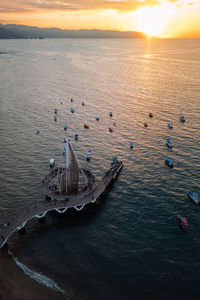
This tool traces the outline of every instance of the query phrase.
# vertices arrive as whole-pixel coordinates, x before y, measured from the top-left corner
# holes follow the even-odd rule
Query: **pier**
[[[84,192],[75,194],[68,195],[67,197],[63,198],[62,197],[58,200],[53,197],[48,201],[44,201],[37,205],[32,206],[21,213],[8,223],[3,225],[0,229],[0,248],[2,248],[7,242],[14,232],[22,230],[30,219],[36,218],[40,219],[46,216],[49,211],[55,211],[59,213],[65,213],[68,209],[72,208],[80,212],[87,204],[91,203],[95,203],[98,198],[104,193],[106,189],[112,181],[116,178],[123,166],[122,161],[115,160],[115,162],[111,165],[110,169],[106,172],[101,180],[96,185],[94,184],[85,194]]]

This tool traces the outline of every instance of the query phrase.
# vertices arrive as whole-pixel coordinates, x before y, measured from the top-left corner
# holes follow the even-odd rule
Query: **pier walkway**
[[[30,220],[35,217],[39,219],[44,217],[50,211],[56,211],[59,213],[65,213],[69,208],[73,208],[77,210],[77,211],[81,211],[84,207],[86,205],[90,203],[95,203],[97,199],[101,196],[111,182],[111,181],[115,179],[122,167],[122,162],[116,160],[116,163],[106,172],[104,176],[101,180],[97,185],[93,187],[89,193],[85,194],[80,194],[69,196],[67,200],[62,200],[58,201],[52,200],[48,201],[44,201],[37,205],[31,207],[27,209],[17,216],[9,223],[3,225],[0,229],[0,248],[2,248],[7,242],[10,236],[15,232],[20,230],[25,227],[26,223]]]

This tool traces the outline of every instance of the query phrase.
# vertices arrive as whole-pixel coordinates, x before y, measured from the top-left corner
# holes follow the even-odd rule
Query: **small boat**
[[[149,117],[151,117],[152,119],[153,115],[152,113],[151,113],[149,113]]]
[[[61,106],[63,104],[61,101]]]
[[[99,121],[99,115],[97,113],[96,118],[96,120]]]
[[[82,102],[82,106],[86,105],[85,104],[83,100]]]
[[[181,122],[185,122],[185,120],[184,116],[180,116],[180,120]]]
[[[71,112],[74,113],[74,109],[72,108],[71,107]]]
[[[79,137],[77,133],[75,136],[75,140],[78,140],[78,136]]]
[[[132,149],[134,144],[133,141],[130,141],[129,143],[130,149]]]
[[[89,129],[89,125],[88,124],[84,124],[84,128]]]
[[[172,159],[168,158],[165,158],[165,161],[166,165],[167,165],[172,168],[173,168],[173,163]]]
[[[86,160],[89,161],[91,158],[91,151],[89,150],[87,154],[87,156]]]
[[[169,122],[168,126],[171,130],[173,127]]]
[[[54,121],[57,121],[57,118],[55,114],[54,119]]]
[[[170,148],[172,148],[172,144],[170,140],[168,138],[166,141],[166,145]]]
[[[144,123],[144,127],[148,127],[148,124],[146,123]]]
[[[197,194],[193,192],[188,192],[187,194],[189,198],[195,202],[197,204],[199,204],[199,198]]]
[[[70,101],[73,102],[73,101],[72,97]]]
[[[53,158],[51,158],[50,161],[50,167],[53,167],[55,163],[55,159]]]
[[[113,132],[113,130],[110,126],[109,131],[112,132]]]
[[[181,216],[179,213],[177,216],[177,221],[180,227],[183,231],[187,231],[189,224],[186,218],[185,217],[181,217]]]
[[[55,107],[54,111],[56,115],[57,113],[57,109]]]
[[[109,113],[110,117],[114,116],[113,115],[112,112]]]
[[[36,130],[35,135],[37,135],[41,132],[39,130]]]
[[[67,130],[67,124],[64,124],[64,130]]]

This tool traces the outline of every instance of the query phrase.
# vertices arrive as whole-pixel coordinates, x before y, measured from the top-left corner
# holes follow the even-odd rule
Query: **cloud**
[[[151,6],[159,4],[160,0],[26,0],[28,1],[20,0],[11,0],[13,1],[5,0],[1,0],[0,11],[1,12],[38,12],[49,11],[47,12],[54,11],[72,11],[95,10],[103,10],[110,9],[120,11],[132,11],[136,10],[142,6]]]
[[[184,6],[200,5],[200,0],[11,0],[1,0],[0,9],[0,13],[28,13],[61,12],[84,11],[107,10],[115,10],[121,12],[135,11],[142,7],[152,7],[156,5],[165,4],[172,4],[177,7]]]

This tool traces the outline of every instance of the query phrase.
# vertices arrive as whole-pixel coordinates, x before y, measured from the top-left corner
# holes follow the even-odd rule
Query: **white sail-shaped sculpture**
[[[80,166],[75,153],[68,139],[67,138],[64,142],[64,146],[61,155],[61,161],[60,174],[62,174],[58,180],[57,179],[57,184],[58,184],[60,188],[59,189],[61,194],[65,193],[67,194],[76,193],[78,189],[79,180],[79,176],[81,172],[85,178],[85,174],[82,172],[82,168]]]

